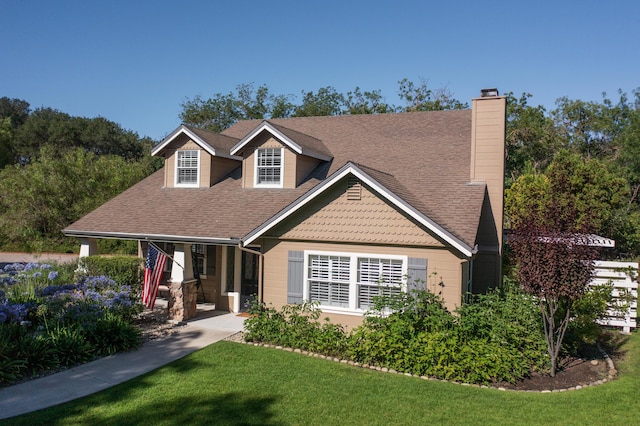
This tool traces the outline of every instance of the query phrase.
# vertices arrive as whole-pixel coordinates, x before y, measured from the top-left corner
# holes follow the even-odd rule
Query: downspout
[[[258,273],[258,301],[262,303],[263,301],[263,264],[264,254],[258,251],[243,247],[241,242],[238,242],[238,248],[243,251],[254,254],[259,256]]]

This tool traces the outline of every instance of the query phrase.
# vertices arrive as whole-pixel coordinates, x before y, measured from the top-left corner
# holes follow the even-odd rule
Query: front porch
[[[252,298],[261,297],[262,267],[262,256],[258,249],[241,248],[237,245],[211,244],[138,240],[138,254],[142,259],[146,258],[148,248],[150,243],[168,255],[159,287],[158,297],[166,299],[166,309],[170,320],[180,322],[198,318],[211,310],[236,313],[246,310]],[[82,239],[80,257],[98,254],[95,238]]]

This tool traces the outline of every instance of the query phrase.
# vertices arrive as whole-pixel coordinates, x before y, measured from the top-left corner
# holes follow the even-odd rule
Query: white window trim
[[[270,147],[266,147],[262,148],[257,148],[254,152],[254,187],[259,188],[283,188],[284,168],[284,164],[285,160],[284,155],[284,148]],[[280,150],[280,157],[281,161],[280,168],[279,184],[267,184],[258,182],[259,177],[258,170],[258,156],[259,151],[265,149],[271,149]]]
[[[192,188],[196,188],[200,186],[201,162],[201,157],[199,149],[179,149],[181,150],[176,150],[175,154],[174,177],[174,186],[187,188],[188,187]],[[197,172],[196,183],[189,183],[187,184],[178,182],[179,172],[178,174],[179,162],[179,153],[187,151],[195,151],[197,154]]]
[[[319,305],[319,308],[326,313],[331,313],[353,315],[363,315],[366,311],[365,309],[357,308],[357,277],[358,259],[363,257],[396,260],[402,260],[402,269],[403,283],[401,287],[402,291],[406,291],[406,283],[404,279],[407,275],[408,271],[408,256],[399,255],[368,253],[340,252],[326,251],[304,250],[304,265],[303,299],[308,302],[310,301],[310,289],[308,271],[309,273],[309,257],[312,255],[350,257],[350,265],[349,304],[348,308],[333,306]]]

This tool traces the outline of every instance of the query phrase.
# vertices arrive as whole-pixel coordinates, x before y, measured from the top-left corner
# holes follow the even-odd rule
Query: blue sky
[[[473,1],[301,1],[152,1],[120,0],[44,1],[0,0],[0,37],[3,41],[0,66],[0,96],[24,99],[33,107],[48,106],[76,116],[102,116],[140,134],[160,140],[179,125],[180,103],[197,95],[207,98],[216,93],[228,93],[243,83],[266,84],[273,94],[293,94],[299,101],[301,92],[332,86],[344,94],[358,86],[363,90],[381,90],[389,103],[398,104],[398,81],[405,77],[418,83],[423,78],[433,90],[444,86],[458,99],[467,103],[485,87],[498,87],[501,92],[532,93],[531,104],[552,108],[557,97],[599,101],[603,92],[616,99],[618,88],[628,93],[640,86],[640,4],[637,0]]]

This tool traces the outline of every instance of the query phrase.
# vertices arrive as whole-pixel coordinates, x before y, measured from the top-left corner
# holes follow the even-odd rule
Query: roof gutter
[[[234,246],[240,243],[240,238],[216,238],[176,235],[156,234],[139,234],[129,233],[107,232],[81,231],[77,230],[62,230],[65,236],[81,238],[115,239],[128,240],[150,240],[160,242],[170,242],[179,243],[177,242],[222,245],[227,245]]]

